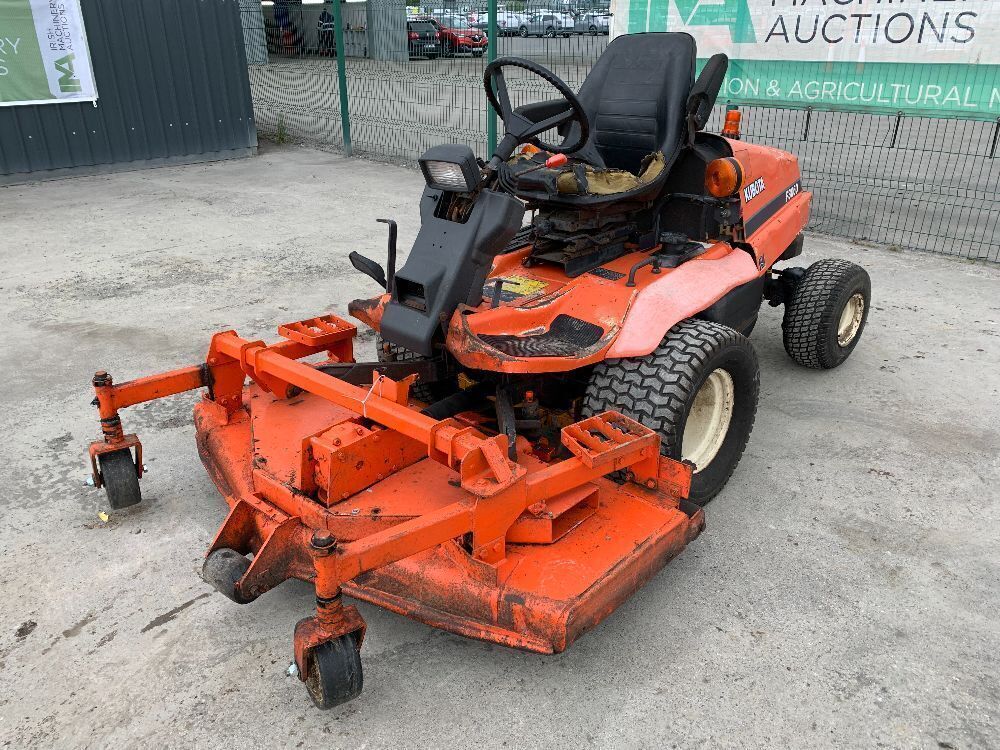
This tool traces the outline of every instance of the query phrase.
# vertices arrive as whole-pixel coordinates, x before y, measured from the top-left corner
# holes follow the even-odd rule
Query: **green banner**
[[[79,0],[0,0],[0,106],[70,101],[96,101],[97,97]]]
[[[722,51],[730,57],[730,67],[720,98],[738,104],[803,107],[993,120],[1000,117],[1000,0],[928,0],[919,3],[902,0],[718,0],[709,5],[705,0],[618,0],[615,7],[614,34],[669,30],[687,32],[696,38],[700,59]]]

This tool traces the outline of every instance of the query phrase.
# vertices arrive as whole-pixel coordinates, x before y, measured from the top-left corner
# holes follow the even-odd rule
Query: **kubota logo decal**
[[[744,198],[744,202],[749,203],[754,198],[764,191],[765,187],[764,179],[762,177],[755,180],[743,189]]]

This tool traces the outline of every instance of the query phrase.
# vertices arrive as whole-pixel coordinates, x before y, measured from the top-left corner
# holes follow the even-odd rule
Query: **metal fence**
[[[1000,261],[1000,144],[1000,123],[759,107],[743,107],[743,138],[786,150],[799,156],[805,184],[815,193],[810,229],[854,239]],[[407,14],[401,0],[341,3],[351,140],[355,155],[411,163],[430,147],[444,142],[467,143],[479,156],[487,156],[487,106],[482,80],[487,57],[461,43],[478,34],[485,39],[485,5],[480,14],[443,0],[422,16]],[[244,12],[250,80],[257,125],[261,134],[274,139],[343,146],[331,3],[304,5],[279,0],[259,8],[257,0],[242,0]],[[500,13],[496,55],[525,57],[540,62],[577,89],[608,42],[607,25],[600,22],[600,0],[582,0],[592,5],[574,16],[544,9],[557,3],[536,0],[538,7],[510,1]],[[509,83],[515,105],[549,96],[539,78],[513,78]],[[430,16],[438,21],[437,49],[425,48],[419,21]],[[388,44],[407,35],[406,47]]]

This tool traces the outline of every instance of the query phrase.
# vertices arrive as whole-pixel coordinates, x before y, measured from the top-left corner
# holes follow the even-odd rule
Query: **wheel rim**
[[[732,376],[724,369],[718,368],[711,372],[696,394],[684,426],[681,452],[682,458],[695,464],[695,473],[705,470],[718,453],[728,432],[732,417],[735,398],[735,389]]]
[[[855,339],[860,328],[865,308],[865,301],[862,293],[855,293],[848,301],[841,313],[837,331],[837,338],[839,346],[846,347]]]

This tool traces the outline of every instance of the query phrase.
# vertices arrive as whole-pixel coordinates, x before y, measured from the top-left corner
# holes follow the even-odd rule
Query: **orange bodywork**
[[[532,455],[530,445],[520,437],[517,461],[509,459],[506,436],[485,434],[463,418],[436,420],[411,407],[408,394],[413,375],[398,382],[377,374],[369,388],[350,385],[298,359],[324,353],[332,362],[351,362],[354,326],[330,315],[280,327],[284,340],[270,346],[225,332],[214,335],[205,364],[115,386],[105,373],[94,381],[103,424],[114,424],[91,453],[133,447],[120,428],[119,408],[201,386],[209,389],[195,409],[199,454],[231,509],[208,552],[228,548],[254,557],[234,590],[237,600],[250,601],[290,577],[314,583],[318,611],[295,628],[296,660],[303,680],[308,674],[310,649],[347,632],[363,638],[364,624],[356,610],[341,603],[341,591],[456,633],[541,652],[559,651],[603,618],[702,531],[703,513],[684,500],[690,484],[691,466],[659,456],[659,437],[651,430],[613,411],[562,428],[562,442],[570,457],[547,463]],[[604,476],[622,470],[630,480],[620,486]]]
[[[568,278],[557,264],[530,264],[531,246],[498,257],[486,282],[483,302],[477,307],[460,306],[450,320],[446,343],[448,350],[465,368],[504,373],[550,373],[574,370],[609,358],[645,356],[655,349],[673,325],[704,310],[732,290],[769,272],[807,223],[812,194],[799,188],[799,169],[797,157],[777,149],[730,140],[731,150],[742,166],[741,211],[748,230],[741,246],[718,240],[701,255],[673,269],[637,265],[649,259],[650,251],[628,253],[576,278]],[[576,349],[571,355],[519,357],[508,354],[489,343],[490,336],[536,336],[547,331],[561,314],[599,326],[602,332],[596,343]],[[389,295],[352,303],[351,313],[377,330]],[[501,301],[494,307],[495,285],[502,279]],[[751,184],[756,190],[749,199],[743,188]]]

